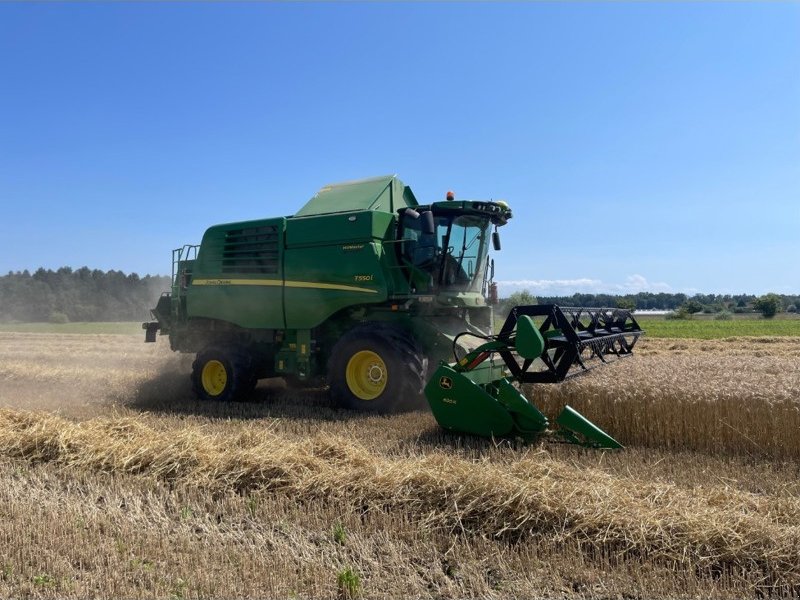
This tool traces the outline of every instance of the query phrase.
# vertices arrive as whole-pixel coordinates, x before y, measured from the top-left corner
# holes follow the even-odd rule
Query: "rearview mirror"
[[[435,234],[436,230],[435,228],[434,217],[432,211],[426,211],[421,214],[423,220],[422,223],[422,234]]]
[[[501,250],[501,244],[500,239],[499,232],[495,230],[492,234],[492,240],[493,248],[496,252]]]

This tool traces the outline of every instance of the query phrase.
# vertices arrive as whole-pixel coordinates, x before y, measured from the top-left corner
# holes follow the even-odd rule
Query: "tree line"
[[[542,296],[536,297],[527,290],[522,290],[500,300],[500,314],[505,314],[512,306],[528,304],[556,304],[562,306],[585,307],[616,307],[637,310],[665,310],[691,314],[698,313],[734,313],[761,312],[766,316],[772,316],[778,312],[797,312],[800,307],[800,295],[783,295],[770,293],[760,297],[752,294],[697,294],[690,296],[683,293],[658,293],[642,292],[635,294],[620,295],[606,294],[585,294],[577,293],[570,296]]]
[[[74,270],[68,266],[54,271],[40,268],[31,274],[28,270],[11,272],[0,278],[0,322],[52,322],[56,323],[73,322],[122,321],[146,320],[150,318],[149,310],[154,307],[161,292],[170,290],[170,277],[148,275],[141,277],[135,273],[127,274],[117,270],[103,271],[84,267]]]

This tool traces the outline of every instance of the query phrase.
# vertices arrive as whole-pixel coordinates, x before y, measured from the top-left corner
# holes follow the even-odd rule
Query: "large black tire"
[[[391,325],[379,323],[370,323],[357,326],[340,338],[333,348],[328,364],[328,380],[332,400],[339,405],[347,408],[384,414],[427,407],[423,394],[427,360],[409,332]]]
[[[191,378],[193,389],[200,400],[212,400],[224,402],[235,401],[252,392],[256,382],[251,356],[241,349],[219,346],[211,346],[199,352],[192,366]]]

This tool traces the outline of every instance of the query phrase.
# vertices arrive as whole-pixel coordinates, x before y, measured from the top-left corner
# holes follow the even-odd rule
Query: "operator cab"
[[[400,225],[398,233],[400,261],[408,270],[412,288],[430,293],[443,291],[484,294],[487,280],[488,258],[490,239],[494,241],[495,249],[499,249],[499,238],[496,234],[496,227],[504,225],[511,216],[511,211],[505,203],[494,202],[449,201],[400,210]],[[495,225],[495,235],[490,234],[491,225]]]

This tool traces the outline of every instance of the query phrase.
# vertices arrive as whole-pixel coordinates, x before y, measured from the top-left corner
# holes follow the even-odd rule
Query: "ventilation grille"
[[[223,252],[222,273],[261,274],[275,274],[279,272],[279,261],[278,232],[276,226],[264,226],[260,227],[245,228],[230,230],[226,232]]]

